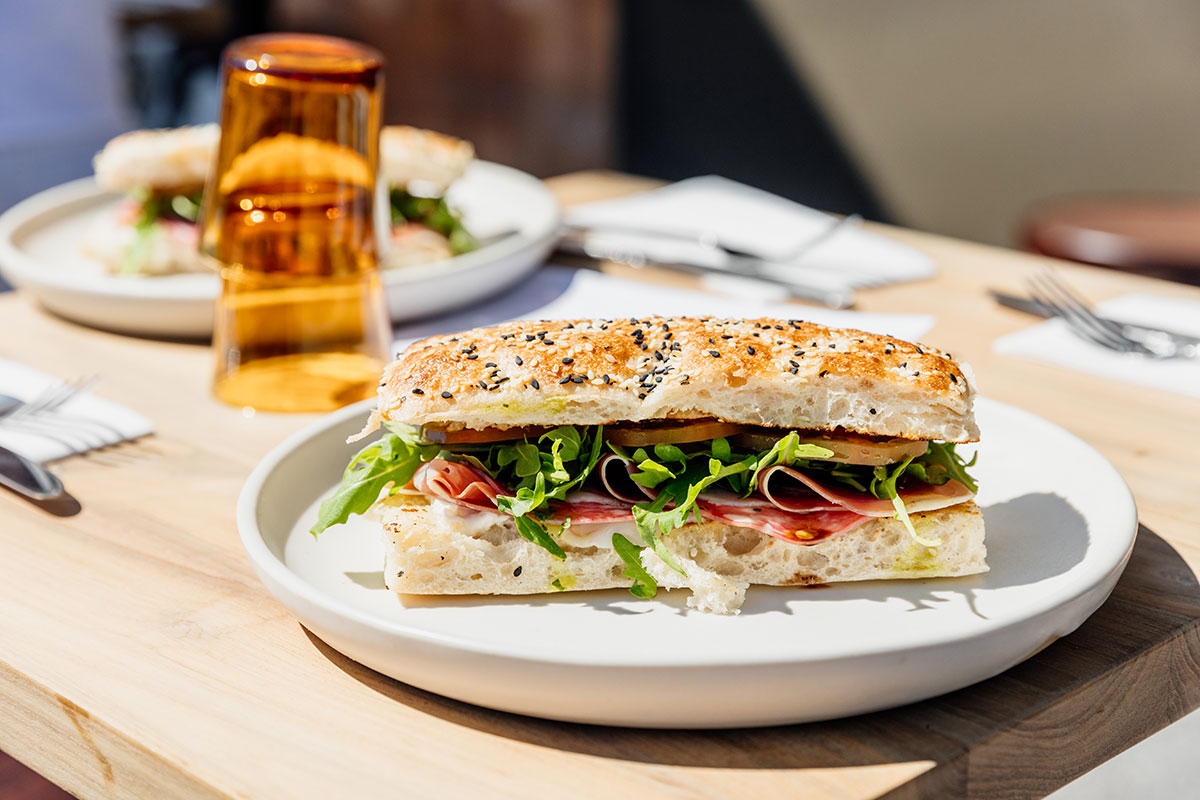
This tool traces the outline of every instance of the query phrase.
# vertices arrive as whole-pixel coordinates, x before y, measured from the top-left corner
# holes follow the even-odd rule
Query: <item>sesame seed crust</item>
[[[470,428],[602,423],[664,419],[716,418],[738,423],[824,430],[839,428],[863,434],[952,441],[973,441],[979,437],[971,412],[975,393],[970,371],[936,349],[862,331],[830,328],[797,320],[651,317],[608,320],[520,321],[417,341],[386,369],[380,391],[382,418],[417,425],[431,423]]]

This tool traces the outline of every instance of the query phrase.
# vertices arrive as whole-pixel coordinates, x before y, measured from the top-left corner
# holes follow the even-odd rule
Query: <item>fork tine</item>
[[[1064,321],[1073,332],[1087,341],[1115,351],[1146,353],[1146,347],[1122,335],[1115,334],[1102,326],[1097,325],[1091,317],[1078,311],[1072,304],[1065,302],[1052,286],[1038,280],[1039,275],[1029,280],[1028,287],[1032,297],[1052,310]]]
[[[57,409],[74,397],[94,384],[98,377],[94,375],[87,378],[79,378],[72,381],[66,381],[60,382],[48,388],[27,403],[10,414],[8,418],[13,419],[28,417]]]
[[[1039,289],[1042,300],[1057,310],[1062,317],[1074,320],[1075,324],[1091,331],[1097,336],[1107,340],[1114,348],[1125,349],[1133,344],[1132,340],[1097,323],[1095,316],[1081,311],[1079,306],[1059,292],[1056,284],[1047,280],[1043,273],[1031,279],[1031,285]]]
[[[1075,308],[1086,315],[1098,325],[1124,338],[1129,338],[1116,323],[1097,314],[1094,310],[1091,303],[1076,290],[1049,269],[1040,274],[1046,284],[1052,287]]]

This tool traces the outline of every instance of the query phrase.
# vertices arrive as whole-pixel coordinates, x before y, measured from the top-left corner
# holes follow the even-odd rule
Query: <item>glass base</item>
[[[214,385],[214,394],[221,400],[232,405],[252,408],[262,411],[300,413],[323,413],[335,410],[355,402],[375,396],[383,364],[379,359],[347,351],[290,355],[259,359],[244,365],[231,374],[219,376]]]

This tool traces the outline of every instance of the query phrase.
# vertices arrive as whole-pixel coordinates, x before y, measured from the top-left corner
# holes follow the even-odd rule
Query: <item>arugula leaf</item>
[[[880,499],[890,499],[895,511],[895,518],[901,522],[914,540],[927,547],[937,547],[943,542],[939,539],[928,539],[921,536],[917,533],[912,523],[903,500],[898,494],[897,483],[899,479],[914,460],[911,456],[890,470],[884,466],[878,466],[874,468],[874,477],[871,484],[871,492]]]
[[[655,598],[657,591],[657,584],[655,580],[645,569],[641,562],[640,556],[643,548],[636,546],[620,533],[614,533],[612,539],[613,549],[625,564],[624,575],[634,581],[629,590],[633,595],[645,599]]]
[[[518,533],[524,538],[546,549],[551,555],[560,560],[565,560],[565,554],[558,542],[553,539],[541,523],[529,516],[515,516],[515,522]]]
[[[630,475],[631,480],[645,487],[653,488],[665,480],[676,477],[675,473],[656,461],[648,458],[637,464],[639,471]]]
[[[759,475],[768,468],[776,465],[793,466],[801,459],[823,459],[833,455],[833,451],[816,445],[800,443],[798,434],[793,431],[778,440],[771,449],[757,458],[752,471],[749,482],[749,487],[757,487]],[[750,493],[748,488],[746,494]]]
[[[333,525],[345,523],[352,514],[361,514],[377,501],[385,489],[393,490],[408,483],[426,456],[432,457],[436,447],[416,445],[405,441],[399,436],[391,434],[367,445],[354,456],[344,472],[340,486],[335,493],[321,503],[317,521],[310,530],[314,537]]]
[[[416,196],[402,189],[394,189],[390,192],[391,218],[393,226],[408,222],[416,222],[424,225],[446,237],[452,253],[457,255],[478,249],[479,243],[463,226],[460,215],[451,210],[444,198],[433,198]]]
[[[924,482],[936,485],[942,485],[950,479],[957,480],[973,492],[978,492],[978,486],[972,477],[966,472],[966,468],[974,465],[979,457],[977,452],[969,462],[965,462],[955,451],[955,444],[949,443],[931,442],[927,451],[909,468]],[[914,472],[913,467],[920,468]]]
[[[685,524],[690,516],[695,515],[698,521],[702,521],[699,509],[696,504],[700,494],[708,487],[721,480],[746,471],[750,466],[742,462],[726,465],[714,458],[709,458],[706,464],[699,459],[692,459],[683,475],[667,482],[653,502],[635,504],[632,509],[639,535],[667,565],[681,574],[687,575],[663,544],[660,537]],[[668,503],[672,504],[671,508],[666,508]]]

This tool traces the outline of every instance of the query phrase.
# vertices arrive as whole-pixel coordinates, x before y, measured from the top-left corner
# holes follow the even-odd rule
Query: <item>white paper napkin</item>
[[[927,278],[936,272],[934,261],[921,251],[853,225],[842,226],[826,239],[793,259],[788,254],[828,229],[837,219],[830,215],[758,189],[714,175],[689,179],[655,190],[631,196],[575,206],[567,212],[568,223],[590,226],[611,226],[661,230],[696,238],[697,242],[682,242],[641,234],[617,233],[593,234],[602,244],[638,246],[660,260],[694,260],[720,267],[726,263],[725,256],[698,242],[701,234],[714,233],[721,242],[771,261],[764,271],[768,274],[810,273],[839,278],[849,288]]]
[[[768,303],[742,298],[731,298],[709,293],[656,285],[608,276],[598,272],[550,266],[541,270],[520,288],[483,305],[448,316],[398,328],[395,346],[397,350],[422,337],[487,325],[510,319],[612,318],[658,315],[715,316],[730,318],[776,317],[786,319],[800,319],[834,327],[849,327],[910,340],[918,339],[932,328],[935,318],[929,315],[842,311],[779,303]],[[535,298],[536,306],[521,302],[525,298]]]
[[[153,432],[149,420],[132,410],[95,396],[89,392],[81,392],[54,410],[7,421],[0,417],[0,445],[35,461],[47,462],[143,436]],[[52,387],[61,383],[59,379],[17,362],[0,359],[0,393],[29,401]]]
[[[1052,319],[1000,338],[993,343],[994,350],[998,353],[1076,370],[1119,381],[1200,398],[1200,359],[1153,360],[1134,354],[1118,353],[1087,342],[1071,333],[1066,323],[1059,319]],[[1166,328],[1184,334],[1200,336],[1200,304],[1196,301],[1139,293],[1114,298],[1097,305],[1097,312],[1121,321]]]

